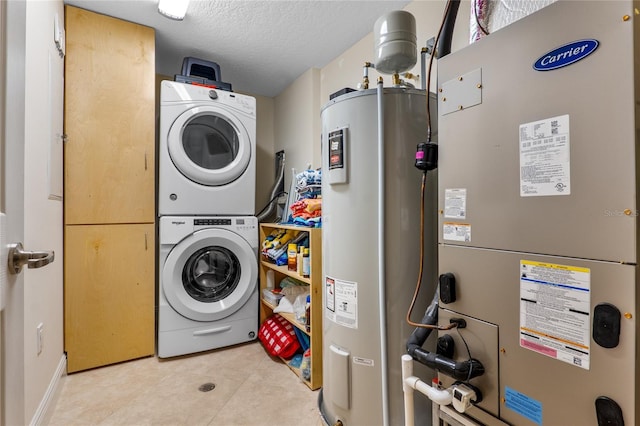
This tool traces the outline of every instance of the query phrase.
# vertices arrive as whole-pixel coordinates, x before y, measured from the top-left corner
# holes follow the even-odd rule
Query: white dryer
[[[160,99],[159,167],[158,208],[159,216],[170,215],[255,215],[256,157],[256,102],[254,97],[205,87],[170,81],[162,81]]]
[[[159,225],[159,250],[158,333],[157,345],[159,358],[164,358],[204,351],[254,340],[257,335],[259,316],[258,273],[258,220],[254,217],[196,217],[162,216]]]

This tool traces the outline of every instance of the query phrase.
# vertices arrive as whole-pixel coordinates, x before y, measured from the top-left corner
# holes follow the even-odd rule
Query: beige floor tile
[[[268,355],[258,341],[193,355],[161,360],[151,357],[73,374],[63,379],[61,392],[49,424],[53,426],[116,425],[120,426],[165,425],[244,425],[321,426],[317,406],[318,391],[311,391],[286,365]],[[215,389],[209,392],[201,392],[198,386],[209,382],[215,383]]]

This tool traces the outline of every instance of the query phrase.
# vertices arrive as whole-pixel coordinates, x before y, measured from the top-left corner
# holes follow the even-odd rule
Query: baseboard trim
[[[66,367],[67,361],[66,354],[63,354],[57,368],[45,393],[30,423],[30,426],[37,426],[47,424],[55,406],[55,402],[58,398],[61,386],[60,386],[62,377],[66,375]]]

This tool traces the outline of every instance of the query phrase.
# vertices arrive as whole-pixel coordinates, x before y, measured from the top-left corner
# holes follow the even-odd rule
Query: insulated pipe
[[[384,234],[385,228],[385,188],[384,165],[385,161],[384,138],[384,118],[383,79],[379,76],[377,86],[378,154],[378,201],[377,205],[378,219],[377,229],[378,237],[378,282],[380,322],[379,323],[380,331],[382,400],[383,425],[389,425],[388,389],[387,370],[388,366],[386,351],[387,344],[385,331],[387,327],[386,323],[385,278],[385,263],[386,259],[385,250],[385,238]]]
[[[437,41],[437,58],[440,59],[447,55],[451,52],[451,46],[454,28],[457,15],[460,4],[460,0],[450,0],[450,7],[448,12],[444,19],[441,36]]]
[[[477,360],[472,358],[465,361],[456,361],[441,355],[427,351],[421,348],[415,348],[410,355],[417,361],[446,375],[460,381],[467,381],[475,377],[483,375],[485,370],[482,364]]]
[[[421,53],[421,88],[427,92],[427,97],[428,99],[429,88],[426,88],[426,64],[425,60],[426,58],[427,48],[422,48]]]
[[[432,328],[422,328],[418,327],[414,331],[408,338],[406,346],[407,353],[414,359],[419,362],[442,373],[461,381],[465,381],[484,374],[484,368],[480,361],[473,359],[457,362],[444,356],[424,350],[422,346],[431,333]],[[431,325],[437,324],[438,314],[439,295],[437,290],[431,303],[426,310],[423,318],[420,324]]]

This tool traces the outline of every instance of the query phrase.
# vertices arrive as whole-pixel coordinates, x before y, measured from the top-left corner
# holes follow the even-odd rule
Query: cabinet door
[[[77,225],[65,227],[65,348],[68,358],[68,371],[73,372],[155,354],[155,275],[154,224],[135,224],[130,225]]]
[[[65,188],[65,224],[118,223],[136,223],[153,222],[155,215],[155,86],[155,38],[154,29],[69,6],[66,6],[65,102],[64,121],[66,138],[65,149]]]

